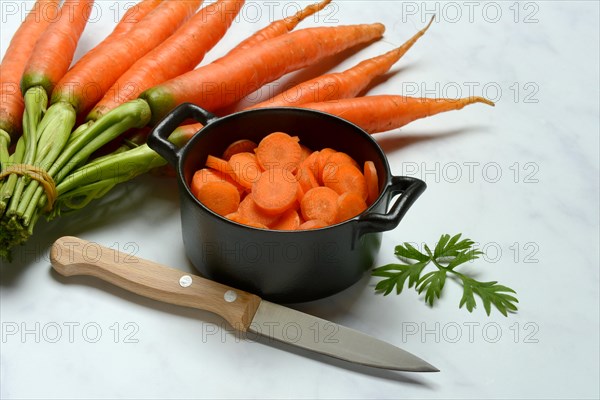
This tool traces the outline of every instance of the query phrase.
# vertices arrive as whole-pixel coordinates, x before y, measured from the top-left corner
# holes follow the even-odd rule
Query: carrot
[[[300,217],[298,213],[295,209],[289,209],[281,215],[281,217],[271,227],[271,229],[278,230],[296,230],[300,225]]]
[[[258,163],[263,170],[271,168],[284,168],[294,172],[299,165],[302,155],[302,150],[297,140],[282,132],[275,132],[268,135],[262,139],[255,150]]]
[[[423,36],[433,22],[433,17],[427,26],[421,30],[401,46],[382,55],[363,61],[351,68],[342,72],[326,74],[299,84],[263,102],[248,108],[261,108],[267,106],[273,107],[280,106],[295,106],[307,103],[327,101],[355,97],[366,88],[376,78],[387,72],[416,42],[419,38]]]
[[[266,213],[272,215],[279,214],[289,209],[297,202],[298,190],[299,185],[295,177],[288,171],[282,168],[271,168],[260,176],[260,178],[252,185],[252,196],[257,206]]]
[[[298,170],[296,175],[301,188],[305,192],[306,192],[315,187],[319,186],[319,185],[314,175],[309,167],[305,166],[301,166]]]
[[[312,189],[306,192],[301,202],[301,209],[302,215],[305,220],[320,220],[324,222],[328,225],[333,224],[336,220],[338,207],[337,202],[339,195],[333,190],[327,187],[320,186]]]
[[[65,0],[60,10],[60,14],[56,20],[51,23],[36,43],[23,73],[21,81],[21,90],[24,95],[31,88],[38,86],[43,87],[49,96],[53,88],[66,73],[71,63],[80,37],[86,25],[93,6],[93,0]]]
[[[333,154],[335,153],[335,150],[329,148],[325,148],[320,150],[317,158],[316,166],[316,170],[315,177],[319,183],[323,183],[323,171],[325,167],[327,159]]]
[[[186,143],[204,126],[200,123],[196,123],[192,124],[184,125],[180,126],[172,132],[169,136],[169,140],[177,146],[180,147]]]
[[[298,228],[298,230],[307,230],[323,228],[327,227],[329,225],[325,222],[320,220],[310,220],[301,224]]]
[[[322,182],[326,181],[328,177],[335,172],[340,165],[345,164],[349,164],[354,166],[358,168],[358,165],[354,159],[353,159],[345,153],[341,152],[335,152],[328,156],[325,161],[322,169],[321,176],[321,180]]]
[[[397,95],[374,95],[350,99],[343,99],[326,102],[304,104],[300,107],[326,112],[343,118],[357,125],[369,133],[375,133],[387,131],[401,127],[416,120],[452,110],[459,110],[468,105],[476,103],[483,103],[494,107],[494,103],[484,98],[477,96],[459,99],[416,98]]]
[[[233,172],[233,177],[243,188],[251,189],[253,185],[261,176],[262,172],[257,162],[256,156],[254,154],[246,152],[234,154],[228,161]]]
[[[107,39],[102,42],[78,61],[62,78],[57,84],[52,94],[52,103],[64,102],[73,106],[78,113],[87,111],[100,100],[117,79],[139,59],[164,41],[185,21],[192,15],[202,0],[187,0],[183,1],[164,1],[147,15],[124,35],[119,35],[117,40]]]
[[[0,129],[6,132],[14,139],[21,130],[22,117],[24,106],[23,97],[19,88],[21,78],[27,62],[30,57],[36,42],[47,28],[51,21],[56,19],[59,8],[58,5],[61,0],[37,0],[32,9],[14,34],[0,64]]]
[[[372,161],[365,161],[363,172],[367,186],[367,190],[368,194],[367,199],[368,205],[373,204],[379,195],[379,184],[377,172],[375,165]]]
[[[228,219],[235,222],[249,226],[264,229],[269,229],[267,226],[259,222],[253,221],[250,220],[244,217],[238,212],[235,212],[224,216]]]
[[[219,171],[219,172],[228,176],[233,177],[234,172],[229,162],[217,157],[210,155],[208,155],[205,163],[206,167]]]
[[[127,33],[148,14],[156,8],[160,4],[162,0],[143,0],[129,7],[117,25],[113,30],[110,36],[116,36]]]
[[[199,188],[195,194],[196,198],[209,209],[218,214],[224,216],[234,212],[238,209],[240,201],[240,196],[238,191],[235,186],[227,182],[219,181],[207,182]]]
[[[110,110],[121,104],[138,97],[144,90],[187,72],[196,67],[202,60],[207,52],[214,47],[225,34],[244,3],[244,0],[219,0],[199,11],[166,40],[132,65],[110,88],[88,116],[88,120],[95,120]]]
[[[176,106],[185,102],[194,103],[210,111],[230,105],[265,84],[279,78],[285,74],[315,63],[324,58],[338,53],[353,46],[380,38],[386,28],[381,24],[320,27],[303,29],[281,36],[266,40],[255,46],[235,52],[212,63],[196,69],[148,90],[141,94],[141,98],[147,101],[152,113],[151,123],[155,123]]]
[[[301,144],[301,149],[302,153],[301,158],[301,162],[302,162],[308,158],[308,157],[314,152],[306,146]]]
[[[312,15],[326,7],[332,0],[324,0],[320,2],[310,5],[291,16],[283,19],[274,21],[266,27],[258,31],[240,43],[228,53],[228,55],[238,51],[252,47],[265,40],[286,34],[291,31],[302,21],[309,16]]]
[[[195,195],[201,187],[205,184],[209,182],[227,182],[233,184],[237,188],[240,195],[244,192],[244,188],[240,187],[231,177],[218,171],[208,168],[203,168],[203,169],[196,171],[193,176],[190,184],[190,188],[193,194]]]
[[[257,205],[254,199],[254,194],[248,194],[241,202],[238,209],[238,213],[245,219],[252,222],[261,224],[266,226],[270,226],[277,222],[280,217],[278,214],[274,214],[274,215],[266,213],[261,209]]]
[[[368,195],[366,181],[361,171],[351,164],[341,164],[326,177],[327,179],[323,182],[325,186],[332,189],[340,195],[341,195],[347,192],[356,192],[362,199],[366,200]]]
[[[246,139],[243,139],[236,141],[229,145],[224,152],[222,158],[228,161],[235,154],[246,152],[252,152],[256,149],[257,145],[256,143],[250,140]]]
[[[355,217],[365,211],[367,207],[365,200],[358,194],[354,192],[347,192],[339,196],[337,203],[338,208],[337,211],[336,222],[342,222]]]
[[[318,160],[320,152],[321,151],[314,151],[304,160],[302,162],[302,167],[304,167],[308,168],[315,178],[315,180],[318,175]]]

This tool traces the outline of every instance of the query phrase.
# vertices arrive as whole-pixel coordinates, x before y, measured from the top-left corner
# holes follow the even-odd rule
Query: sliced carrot
[[[203,169],[196,171],[193,176],[190,186],[191,191],[195,195],[198,190],[205,184],[209,182],[227,182],[233,184],[237,188],[241,196],[245,189],[236,182],[228,175],[213,169],[207,168],[203,168]]]
[[[305,220],[314,220],[314,219],[323,221],[327,224],[333,224],[336,220],[338,206],[337,202],[339,195],[333,190],[327,187],[317,187],[306,192],[301,202],[301,211]]]
[[[352,218],[360,214],[367,209],[367,205],[364,199],[358,194],[354,192],[347,192],[339,196],[337,203],[338,203],[337,218],[336,222],[342,222]]]
[[[296,230],[300,225],[300,217],[298,213],[295,209],[289,209],[281,215],[281,217],[271,227],[271,229],[278,230]]]
[[[323,170],[325,166],[326,162],[330,155],[332,155],[336,151],[330,148],[325,148],[321,150],[320,149],[318,156],[316,165],[317,169],[315,176],[318,182],[321,184],[323,183],[322,178],[323,174]]]
[[[275,132],[268,135],[261,140],[255,151],[259,165],[265,170],[272,168],[284,168],[294,172],[299,165],[302,157],[302,150],[297,140],[285,133],[281,132]]]
[[[344,164],[348,164],[353,165],[358,168],[358,163],[352,158],[345,153],[341,152],[335,152],[327,157],[321,173],[321,181],[323,182],[327,180],[331,175],[340,165]]]
[[[226,218],[238,223],[253,227],[264,229],[269,229],[267,226],[261,223],[249,220],[243,216],[238,212],[234,212],[225,216]]]
[[[364,165],[364,176],[366,181],[368,194],[367,201],[369,205],[373,204],[379,195],[379,184],[377,171],[375,166],[372,161],[366,161]]]
[[[218,214],[224,216],[234,212],[238,209],[240,202],[240,194],[235,186],[227,182],[208,182],[201,186],[195,194],[196,198],[209,209]]]
[[[318,187],[319,185],[313,173],[309,167],[303,165],[297,170],[296,176],[300,185],[304,192],[306,192],[315,187]]]
[[[257,162],[255,154],[244,152],[234,154],[228,161],[233,173],[233,179],[246,189],[251,189],[253,184],[260,178],[262,172]]]
[[[318,174],[318,158],[320,153],[319,151],[315,151],[307,157],[303,162],[302,160],[302,166],[308,168],[312,173],[315,178],[315,180]]]
[[[323,182],[325,186],[330,188],[340,195],[347,192],[355,192],[361,196],[365,201],[368,196],[367,186],[365,178],[360,170],[352,165],[348,164],[342,164],[337,169],[327,176],[327,180]]]
[[[279,214],[293,207],[298,197],[299,184],[295,176],[288,170],[281,168],[273,168],[264,172],[258,180],[252,185],[252,192],[253,198],[259,208],[270,215]]]
[[[256,149],[257,145],[256,143],[248,139],[242,139],[237,141],[236,141],[229,145],[223,153],[222,158],[228,161],[234,154],[245,152],[252,152]]]
[[[297,230],[307,230],[323,228],[328,226],[328,224],[323,221],[319,220],[308,220],[300,225]]]
[[[208,154],[206,161],[206,166],[213,169],[230,176],[233,178],[234,172],[229,162],[217,157]]]
[[[302,153],[301,159],[301,163],[302,162],[308,158],[313,152],[311,149],[304,145],[300,144]]]
[[[254,200],[253,194],[248,194],[241,202],[238,209],[238,213],[244,218],[248,221],[251,221],[255,223],[259,223],[266,226],[270,226],[278,220],[280,216],[278,215],[271,215],[266,213],[259,208]]]

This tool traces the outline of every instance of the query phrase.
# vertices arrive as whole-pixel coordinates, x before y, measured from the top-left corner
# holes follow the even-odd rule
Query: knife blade
[[[393,345],[360,332],[299,311],[263,300],[259,296],[172,268],[127,254],[76,237],[64,236],[55,241],[50,252],[50,258],[53,268],[62,276],[86,275],[95,277],[142,296],[172,304],[200,309],[220,315],[235,329],[244,332],[251,332],[298,347],[347,361],[372,367],[411,372],[435,372],[439,370],[420,358]]]

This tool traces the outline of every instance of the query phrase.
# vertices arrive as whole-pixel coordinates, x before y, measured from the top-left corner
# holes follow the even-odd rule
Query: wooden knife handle
[[[235,329],[246,331],[249,326],[261,300],[258,296],[217,283],[195,275],[187,274],[182,271],[145,260],[74,237],[65,236],[60,238],[53,244],[50,257],[54,269],[63,276],[84,275],[94,276],[124,289],[142,296],[172,304],[196,308],[216,313],[225,319]]]

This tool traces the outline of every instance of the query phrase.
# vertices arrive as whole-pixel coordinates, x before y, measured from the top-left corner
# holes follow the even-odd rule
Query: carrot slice
[[[205,163],[207,167],[214,169],[222,173],[233,177],[234,172],[231,166],[228,161],[222,159],[211,155],[208,155]]]
[[[240,194],[235,186],[227,182],[208,182],[201,186],[196,193],[196,198],[208,208],[218,214],[224,216],[234,212],[238,209],[240,202]]]
[[[296,230],[300,225],[300,217],[298,213],[295,209],[289,209],[281,215],[281,217],[271,227],[271,229],[278,230]]]
[[[238,223],[253,227],[264,229],[269,229],[267,226],[261,223],[249,220],[243,216],[238,212],[234,212],[225,216],[226,218]]]
[[[310,190],[305,194],[301,202],[301,211],[305,220],[319,220],[323,221],[328,225],[336,222],[337,211],[338,207],[337,202],[339,195],[333,190],[327,187],[318,187]]]
[[[301,160],[302,163],[307,158],[313,153],[311,149],[304,145],[300,144],[302,153]]]
[[[252,152],[256,149],[257,145],[255,142],[248,139],[240,139],[230,144],[223,153],[222,158],[229,161],[232,156],[239,153],[248,152]]]
[[[316,179],[318,172],[318,159],[320,152],[316,151],[311,154],[303,161],[302,162],[301,166],[308,168]]]
[[[306,192],[315,187],[318,187],[319,185],[313,173],[309,168],[305,166],[301,166],[298,170],[296,176],[301,187],[304,192]]]
[[[248,194],[242,201],[239,206],[238,211],[239,214],[248,221],[261,224],[266,226],[270,226],[278,220],[280,216],[267,214],[258,207],[255,202],[252,194]]]
[[[191,181],[190,188],[193,194],[196,195],[196,192],[205,184],[209,182],[227,182],[233,184],[237,188],[241,196],[245,189],[235,182],[229,175],[225,174],[213,169],[207,168],[203,168],[203,169],[196,171],[193,176]]]
[[[337,169],[327,176],[327,180],[323,182],[325,186],[331,188],[340,195],[346,192],[355,192],[361,196],[365,201],[368,195],[366,182],[365,178],[360,170],[352,165],[348,164],[341,164]]]
[[[347,192],[338,197],[337,203],[338,205],[337,216],[337,222],[342,222],[352,218],[360,214],[367,209],[367,205],[364,199],[358,194],[354,192]]]
[[[375,202],[379,195],[379,185],[377,171],[375,166],[372,161],[366,161],[364,165],[364,176],[366,181],[368,194],[367,199],[369,205]]]
[[[355,160],[345,153],[341,152],[336,152],[331,154],[326,158],[325,163],[322,169],[321,176],[321,181],[324,182],[338,169],[340,165],[344,164],[348,164],[353,165],[358,168],[358,164]]]
[[[319,220],[310,220],[301,224],[298,228],[298,230],[306,230],[323,228],[328,226],[328,224],[323,221]]]
[[[255,154],[245,152],[233,154],[229,160],[230,166],[233,172],[233,177],[243,188],[251,189],[254,182],[256,182],[261,176],[262,172],[257,162]]]
[[[261,140],[255,151],[259,165],[265,170],[272,168],[284,168],[293,171],[295,171],[299,165],[302,157],[302,150],[297,140],[285,133],[281,132],[275,132],[268,135]]]
[[[325,148],[320,151],[319,152],[316,163],[317,171],[315,171],[315,176],[318,182],[321,184],[323,183],[322,178],[323,170],[325,166],[327,159],[336,151],[330,148]]]
[[[280,168],[273,168],[268,171],[265,171],[256,182],[252,185],[252,192],[253,198],[259,208],[265,212],[272,215],[281,213],[292,207],[295,203],[298,197],[299,184],[296,178],[290,171]]]

